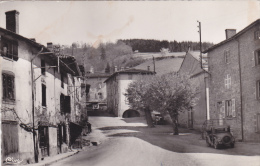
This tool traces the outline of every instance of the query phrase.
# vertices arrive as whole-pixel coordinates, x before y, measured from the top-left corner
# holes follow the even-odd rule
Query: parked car
[[[220,146],[222,146],[234,148],[235,144],[235,139],[233,135],[231,134],[230,130],[230,126],[225,123],[223,119],[219,120],[220,119],[214,120],[208,120],[205,125],[204,128],[204,133],[207,145],[210,146],[214,147],[216,149],[220,148]]]
[[[164,125],[166,122],[164,118],[161,114],[155,114],[154,116],[154,120],[153,120],[155,125]]]

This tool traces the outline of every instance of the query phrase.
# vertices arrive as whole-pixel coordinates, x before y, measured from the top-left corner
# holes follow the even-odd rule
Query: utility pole
[[[155,69],[155,60],[153,55],[153,60],[154,70],[154,74],[156,70]]]
[[[198,26],[199,30],[198,33],[199,31],[200,41],[200,56],[201,64],[201,68],[203,68],[202,59],[202,49],[201,36],[201,22],[200,21],[196,21],[200,24]]]

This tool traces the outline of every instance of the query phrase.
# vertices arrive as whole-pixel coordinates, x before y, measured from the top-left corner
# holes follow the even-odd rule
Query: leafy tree
[[[126,96],[132,109],[136,109],[145,112],[145,115],[148,127],[154,127],[152,120],[151,113],[149,97],[149,87],[151,86],[150,83],[151,83],[148,78],[140,77],[140,79],[129,84],[129,85],[126,91]]]
[[[165,75],[161,76],[153,76],[150,80],[144,79],[140,79],[137,81],[130,84],[127,90],[127,96],[130,104],[132,108],[139,109],[149,112],[148,110],[155,110],[160,112],[165,115],[168,114],[171,118],[174,135],[179,135],[178,128],[178,117],[179,113],[189,109],[195,104],[196,99],[195,94],[196,96],[196,86],[195,88],[187,75],[179,75],[175,73]],[[146,122],[148,123],[149,118]]]

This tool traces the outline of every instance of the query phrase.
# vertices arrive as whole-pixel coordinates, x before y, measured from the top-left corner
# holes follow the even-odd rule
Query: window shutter
[[[64,110],[65,108],[65,113],[70,113],[71,111],[70,98],[70,96],[65,96],[65,100],[64,103],[65,107]]]
[[[225,101],[222,101],[222,107],[221,112],[222,110],[221,115],[222,113],[222,118],[225,118]]]
[[[227,81],[226,77],[224,81],[225,87],[227,90]]]
[[[235,99],[232,99],[232,116],[235,117],[236,117],[235,103]]]
[[[252,66],[253,68],[256,64],[256,51],[253,52],[252,61]]]

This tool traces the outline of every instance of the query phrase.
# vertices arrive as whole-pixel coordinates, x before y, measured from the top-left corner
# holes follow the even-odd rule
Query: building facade
[[[112,74],[104,73],[96,73],[92,72],[94,73],[87,73],[85,77],[86,77],[86,83],[90,86],[89,88],[89,92],[87,98],[87,104],[89,109],[87,110],[106,110],[107,108],[107,91],[106,84],[103,82]]]
[[[191,78],[193,85],[197,87],[196,104],[188,110],[185,111],[179,114],[178,121],[180,125],[191,129],[196,129],[200,130],[203,124],[207,119],[207,109],[208,109],[207,105],[207,101],[208,97],[207,92],[208,84],[207,86],[208,73],[206,70],[202,69],[201,65],[201,61],[199,60],[199,56],[195,55],[189,52],[187,52],[180,68],[178,72],[180,74],[187,75]]]
[[[107,102],[107,109],[111,112],[113,112],[116,116],[121,117],[125,117],[138,116],[143,115],[141,114],[143,113],[138,110],[131,110],[126,95],[126,88],[127,90],[129,84],[134,81],[141,77],[140,76],[140,75],[144,76],[150,76],[154,74],[154,72],[146,70],[136,69],[124,69],[126,70],[117,71],[104,81],[106,83],[107,89],[107,97],[108,95]]]
[[[210,79],[209,83],[210,93],[210,119],[224,119],[229,124],[234,135],[237,140],[250,141],[260,141],[260,104],[259,91],[260,87],[259,83],[260,77],[260,40],[259,36],[260,26],[260,20],[257,20],[236,34],[235,29],[230,29],[226,30],[226,40],[218,44],[217,44],[205,51],[208,53]]]
[[[47,156],[51,156],[60,153],[66,152],[72,143],[70,139],[70,124],[74,117],[75,110],[71,109],[76,104],[69,102],[71,101],[69,81],[71,77],[75,77],[78,73],[72,69],[48,48],[30,39],[24,37],[18,34],[19,26],[19,12],[14,10],[6,13],[6,25],[7,29],[0,28],[0,43],[1,81],[0,85],[1,99],[2,141],[2,161],[4,162],[6,157],[13,157],[21,160],[25,163],[30,163],[37,162],[38,159]],[[73,86],[77,86],[74,82]]]

